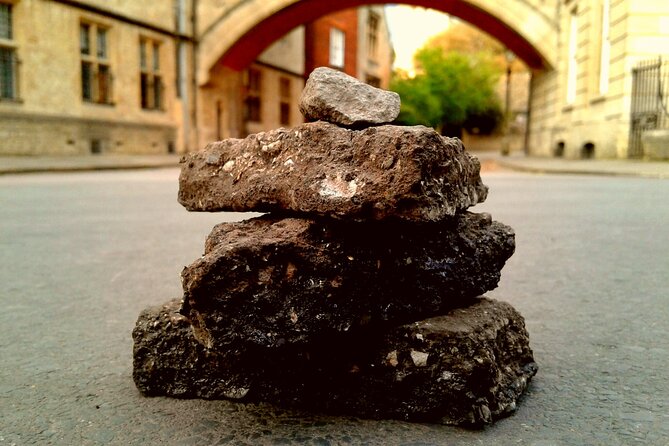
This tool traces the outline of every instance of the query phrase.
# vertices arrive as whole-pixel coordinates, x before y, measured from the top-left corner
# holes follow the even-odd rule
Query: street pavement
[[[286,411],[265,405],[248,405],[229,402],[142,397],[132,384],[132,329],[140,310],[180,295],[180,270],[202,254],[204,239],[214,224],[249,215],[188,213],[176,201],[178,169],[10,175],[0,176],[0,362],[0,445],[196,444],[413,445],[669,445],[669,224],[669,181],[639,177],[529,174],[488,169],[483,181],[491,187],[488,201],[472,210],[486,212],[517,230],[517,250],[502,272],[501,285],[488,296],[510,302],[525,316],[535,356],[540,368],[516,414],[480,431],[397,421],[378,421]]]

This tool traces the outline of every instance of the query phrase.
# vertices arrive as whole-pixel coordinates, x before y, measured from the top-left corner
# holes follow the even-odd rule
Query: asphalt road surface
[[[539,370],[516,414],[482,431],[395,421],[372,421],[279,410],[266,405],[247,405],[221,401],[180,400],[141,397],[131,379],[132,343],[130,334],[140,310],[180,295],[179,271],[202,253],[204,238],[215,223],[244,217],[233,214],[189,214],[176,203],[178,170],[0,176],[0,446],[36,444],[79,445],[108,444],[156,444],[455,445],[669,445],[669,180],[572,176],[543,176],[498,172],[483,176],[491,190],[488,202],[476,208],[515,228],[518,249],[503,271],[500,287],[487,295],[510,302],[525,316]]]

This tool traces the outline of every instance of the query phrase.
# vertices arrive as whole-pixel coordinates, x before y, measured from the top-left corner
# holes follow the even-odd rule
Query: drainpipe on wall
[[[182,104],[182,128],[183,150],[189,152],[190,130],[190,109],[189,111],[190,96],[188,90],[186,59],[186,43],[180,39],[177,42],[178,47],[177,54],[178,62],[177,64],[178,68],[179,90],[181,94]],[[177,32],[180,36],[186,34],[186,0],[177,0]]]
[[[191,68],[192,72],[192,101],[193,113],[192,124],[195,142],[195,150],[197,150],[199,145],[198,116],[198,103],[197,99],[198,87],[198,80],[197,78],[198,68],[199,38],[197,30],[197,15],[198,7],[197,9],[198,0],[192,0],[191,23],[193,39],[192,58],[192,64]]]
[[[527,113],[525,131],[523,147],[524,154],[527,156],[530,154],[530,149],[529,145],[531,128],[532,106],[535,80],[534,71],[530,69],[530,74],[529,89],[527,107]]]

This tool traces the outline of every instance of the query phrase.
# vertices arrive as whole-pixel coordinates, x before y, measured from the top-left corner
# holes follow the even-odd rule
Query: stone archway
[[[198,80],[201,85],[207,82],[210,68],[219,63],[234,70],[242,69],[255,59],[266,47],[296,26],[338,10],[380,2],[372,0],[340,0],[336,2],[324,2],[320,0],[238,0],[232,3],[202,32],[200,40],[200,61],[198,68]],[[510,0],[506,2],[495,0],[405,0],[400,3],[435,9],[460,18],[477,26],[499,40],[510,49],[531,68],[537,70],[554,69],[557,59],[557,25],[551,18],[549,11],[550,6],[539,0]]]

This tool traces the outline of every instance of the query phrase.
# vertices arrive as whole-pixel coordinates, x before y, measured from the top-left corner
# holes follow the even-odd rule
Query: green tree
[[[443,46],[428,43],[425,47],[421,48],[414,57],[417,74],[413,77],[402,71],[395,72],[390,88],[401,96],[402,105],[398,121],[403,124],[412,125],[421,124],[433,127],[443,134],[460,136],[463,127],[471,130],[478,129],[480,133],[489,133],[502,121],[503,115],[499,99],[495,91],[496,84],[502,71],[493,53],[482,51],[468,53],[455,50],[446,50]]]

